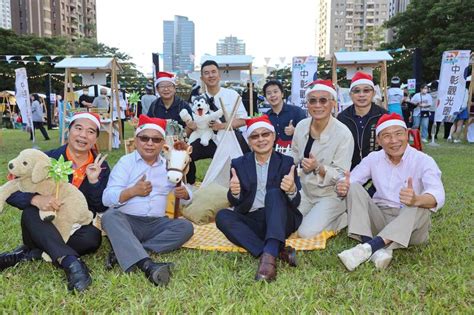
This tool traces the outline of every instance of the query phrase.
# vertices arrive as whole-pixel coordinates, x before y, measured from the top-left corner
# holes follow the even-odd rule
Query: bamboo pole
[[[66,119],[66,110],[68,99],[69,70],[67,67],[65,70],[64,92],[63,105],[62,111],[63,113],[61,119],[61,124],[62,128],[61,133],[61,145],[65,145],[65,135],[66,125],[65,127]]]
[[[253,100],[253,88],[252,71],[252,63],[250,63],[249,70],[250,81],[249,90],[249,116],[253,116],[253,105],[254,107]]]

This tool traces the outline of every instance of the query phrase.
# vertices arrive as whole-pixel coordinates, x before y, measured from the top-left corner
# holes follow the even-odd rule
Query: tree
[[[470,50],[474,48],[474,6],[472,0],[412,0],[408,6],[406,11],[395,16],[385,24],[386,27],[393,28],[395,32],[394,41],[384,47],[387,48],[398,48],[404,46],[408,48],[420,48],[422,55],[424,80],[427,81],[438,78],[442,53],[447,50],[462,49],[466,49]],[[405,62],[391,68],[391,71],[397,71],[406,73],[409,66],[411,66],[409,62]]]

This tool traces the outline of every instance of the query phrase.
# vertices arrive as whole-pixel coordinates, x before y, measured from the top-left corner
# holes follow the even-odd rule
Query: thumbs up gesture
[[[240,180],[239,179],[234,168],[231,168],[231,172],[230,187],[229,185],[230,190],[233,195],[239,195],[241,190],[240,184]]]
[[[307,174],[311,172],[317,168],[318,164],[318,163],[315,156],[311,153],[309,153],[309,157],[307,158],[303,158],[302,162],[301,162],[303,169],[303,171]]]
[[[146,175],[143,175],[140,179],[134,186],[134,187],[135,196],[140,196],[144,197],[149,195],[151,193],[152,189],[152,187],[151,182],[146,180]]]
[[[349,171],[345,171],[344,173],[344,177],[339,180],[336,184],[336,192],[339,197],[343,197],[347,196],[348,191],[350,186],[350,173]]]
[[[280,187],[285,193],[292,193],[296,192],[295,177],[295,166],[294,164],[291,168],[289,173],[283,177]]]
[[[287,136],[292,136],[294,133],[295,128],[293,124],[293,122],[294,121],[290,120],[288,126],[285,127],[284,132]]]
[[[407,187],[401,189],[399,194],[400,202],[408,206],[416,206],[417,200],[417,196],[414,191],[413,186],[413,181],[412,177],[408,177],[407,183]]]

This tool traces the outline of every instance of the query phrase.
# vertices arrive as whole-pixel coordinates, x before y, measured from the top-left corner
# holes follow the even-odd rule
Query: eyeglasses
[[[144,143],[148,143],[151,139],[154,144],[159,144],[163,142],[164,140],[163,138],[159,138],[146,136],[137,136],[137,137],[140,141]]]
[[[158,89],[163,90],[167,89],[170,90],[174,88],[174,85],[172,84],[168,84],[170,85],[158,85]]]
[[[354,94],[358,94],[362,93],[367,94],[371,93],[373,90],[374,89],[367,88],[365,89],[355,89],[351,90],[351,93]]]
[[[324,106],[324,105],[328,104],[329,101],[332,100],[325,97],[320,97],[322,98],[310,98],[307,100],[308,104],[313,105],[317,105],[315,104],[319,103]]]
[[[253,141],[257,140],[261,137],[265,139],[271,136],[272,132],[268,131],[269,132],[265,132],[258,134],[252,134],[249,136],[250,140],[254,140]]]

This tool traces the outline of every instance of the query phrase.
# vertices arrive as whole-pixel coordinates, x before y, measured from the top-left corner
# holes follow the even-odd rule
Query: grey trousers
[[[348,212],[348,230],[349,236],[360,241],[360,236],[366,236],[370,237],[379,236],[384,239],[393,241],[388,248],[394,249],[399,248],[405,248],[410,245],[421,244],[428,240],[430,226],[431,226],[430,210],[422,208],[412,207],[393,208],[387,207],[380,207],[376,205],[362,185],[352,182],[346,199]]]
[[[163,253],[172,251],[179,248],[193,236],[193,225],[187,219],[170,219],[167,217],[146,217],[127,215],[115,209],[108,209],[102,217],[102,226],[106,232],[111,243],[119,264],[124,271],[128,271],[132,267],[139,261],[145,258],[149,257],[147,250],[157,253]]]

